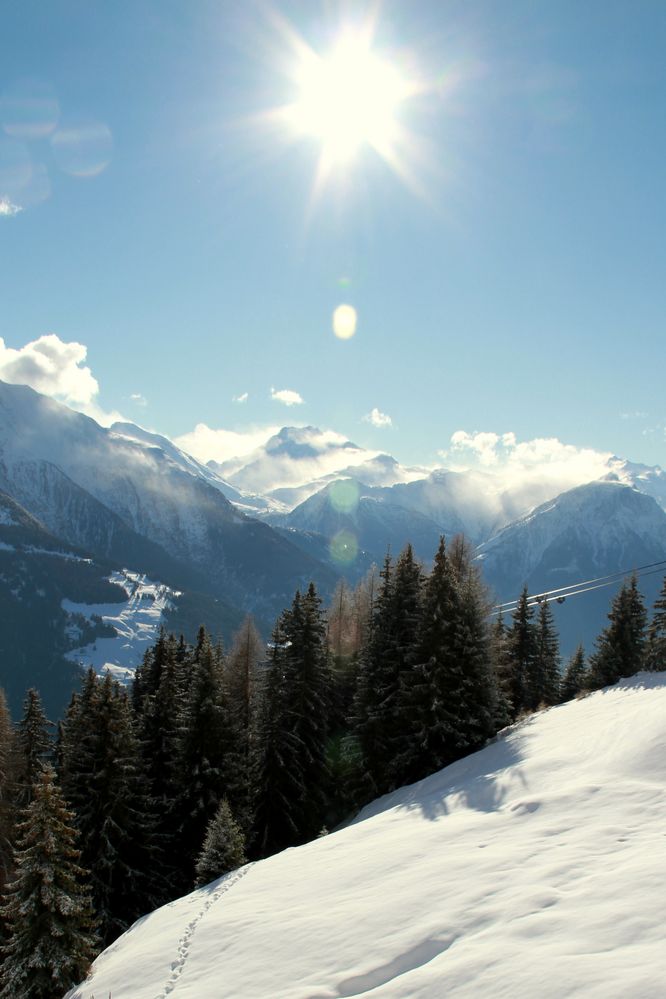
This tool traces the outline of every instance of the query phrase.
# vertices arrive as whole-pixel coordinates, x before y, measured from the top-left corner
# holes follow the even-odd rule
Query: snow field
[[[77,604],[66,599],[62,601],[63,610],[70,614],[80,614],[90,620],[95,615],[101,617],[104,623],[113,627],[118,635],[111,638],[98,638],[95,643],[69,652],[66,657],[87,669],[91,666],[98,673],[108,672],[122,682],[130,681],[146,650],[155,643],[166,612],[171,608],[172,602],[179,594],[165,586],[150,580],[143,574],[125,570],[111,574],[109,581],[122,587],[128,596],[126,602],[102,604]]]
[[[146,916],[96,961],[91,980],[71,993],[72,999],[111,995],[116,999],[323,999],[364,996],[374,999],[434,999],[484,996],[535,999],[653,999],[666,994],[666,792],[666,674],[643,674],[585,698],[531,717],[479,752],[414,785],[371,803],[349,826],[322,839],[248,867]]]

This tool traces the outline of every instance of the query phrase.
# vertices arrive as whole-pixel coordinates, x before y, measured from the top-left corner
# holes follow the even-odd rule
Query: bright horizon
[[[239,5],[120,2],[107,11],[69,0],[45,6],[29,0],[4,14],[0,91],[1,379],[22,381],[106,422],[116,415],[169,436],[203,458],[248,448],[284,425],[315,425],[411,465],[474,464],[487,469],[508,461],[596,463],[610,452],[653,465],[665,463],[663,190],[666,10],[653,2],[594,4],[473,3],[343,4],[291,2]]]

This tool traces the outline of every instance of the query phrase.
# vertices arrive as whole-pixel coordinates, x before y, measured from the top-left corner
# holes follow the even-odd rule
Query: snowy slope
[[[74,999],[167,999],[333,999],[366,995],[382,999],[439,999],[453,997],[507,999],[654,999],[665,994],[666,958],[663,927],[666,890],[666,674],[646,674],[527,720],[478,753],[412,786],[372,803],[350,826],[315,842],[249,866],[145,917],[97,959],[91,980],[69,994]]]
[[[108,672],[123,683],[132,679],[137,666],[141,663],[145,651],[156,642],[160,628],[179,593],[161,584],[151,581],[144,575],[125,570],[111,573],[108,582],[120,586],[125,591],[127,598],[123,603],[101,604],[75,603],[67,599],[62,600],[62,607],[70,619],[70,635],[75,636],[77,627],[76,618],[80,616],[91,622],[96,617],[101,618],[103,624],[115,629],[116,637],[103,637],[86,646],[74,649],[67,653],[67,658],[85,669],[92,667],[97,672]]]

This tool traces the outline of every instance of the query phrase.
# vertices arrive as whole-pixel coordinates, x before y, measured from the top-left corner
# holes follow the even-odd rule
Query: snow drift
[[[477,996],[606,999],[662,996],[666,979],[666,952],[663,927],[666,880],[666,674],[643,674],[582,699],[537,715],[503,733],[485,749],[420,782],[373,802],[349,826],[317,841],[244,868],[143,918],[96,960],[90,980],[70,993],[71,999],[167,999],[332,999],[365,995],[385,999],[434,999]]]

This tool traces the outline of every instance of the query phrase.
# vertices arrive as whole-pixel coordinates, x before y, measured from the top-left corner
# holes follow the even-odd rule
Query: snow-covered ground
[[[63,610],[72,615],[81,615],[91,621],[95,615],[115,629],[118,637],[98,638],[95,643],[69,652],[67,657],[87,669],[92,666],[97,672],[109,672],[118,680],[125,682],[132,678],[147,648],[154,644],[165,615],[178,593],[161,584],[152,581],[142,574],[124,570],[111,574],[109,581],[122,587],[127,595],[127,600],[120,603],[96,604],[78,604],[66,599],[62,601]]]
[[[365,995],[385,999],[439,999],[443,997],[553,999],[653,999],[666,994],[666,674],[643,674],[601,692],[530,718],[478,753],[423,781],[370,804],[350,826],[305,846],[246,867],[145,917],[97,959],[91,979],[70,994],[71,999],[167,999],[332,999]]]

